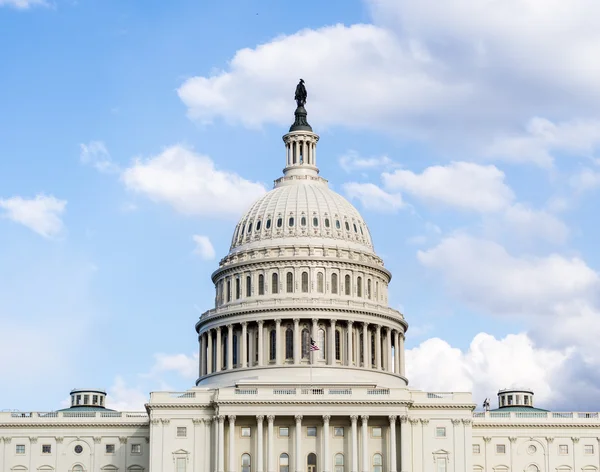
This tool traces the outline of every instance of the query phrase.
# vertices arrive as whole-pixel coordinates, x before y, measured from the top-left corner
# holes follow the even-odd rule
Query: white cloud
[[[194,235],[193,239],[196,244],[196,248],[194,250],[194,254],[196,254],[205,260],[211,260],[215,258],[215,250],[210,240],[207,236],[198,235]]]
[[[80,161],[85,164],[93,166],[97,170],[104,173],[118,173],[120,170],[118,165],[113,162],[109,153],[105,145],[102,141],[92,141],[87,144],[80,144]]]
[[[393,212],[403,207],[403,202],[400,194],[394,194],[386,192],[377,186],[371,183],[361,183],[352,182],[343,184],[343,189],[350,200],[355,199],[359,200],[365,209],[382,212]]]
[[[34,6],[48,6],[48,3],[44,0],[0,0],[0,6],[10,6],[14,7],[18,9],[28,9]]]
[[[61,218],[67,203],[65,200],[59,200],[52,196],[38,195],[32,199],[26,199],[19,196],[13,197],[6,199],[0,199],[0,207],[6,211],[3,216],[29,228],[42,236],[49,238],[56,236],[63,230],[63,223]]]
[[[504,181],[506,175],[494,165],[482,165],[466,162],[454,162],[444,166],[432,166],[427,168],[420,174],[405,170],[397,170],[393,173],[387,173],[381,174],[386,190],[401,190],[430,203],[454,207],[460,209],[481,212],[494,212],[506,208],[514,198],[514,194]]]
[[[546,318],[557,313],[559,308],[570,307],[574,309],[579,304],[586,306],[595,305],[600,292],[600,275],[592,269],[581,259],[577,257],[568,258],[555,253],[545,257],[519,257],[509,254],[504,247],[494,242],[475,238],[464,235],[456,235],[444,239],[437,246],[425,251],[418,251],[417,255],[420,262],[425,266],[441,274],[445,283],[451,291],[463,300],[495,314],[513,314],[538,315]]]
[[[371,157],[366,158],[361,156],[355,151],[351,150],[339,158],[339,164],[346,172],[371,170],[379,168],[385,168],[393,166],[394,162],[387,156]]]
[[[157,353],[155,356],[155,363],[151,370],[153,376],[167,372],[174,372],[186,379],[196,379],[198,376],[198,372],[199,360],[197,352],[191,356],[184,354],[171,354]]]
[[[142,387],[132,387],[128,386],[123,378],[118,375],[115,379],[114,384],[108,389],[107,393],[106,406],[111,409],[119,411],[145,411],[144,405],[149,401],[149,396],[147,391],[146,393]]]
[[[537,117],[530,120],[527,126],[526,132],[520,135],[509,135],[496,138],[486,151],[487,156],[519,163],[528,161],[546,168],[552,166],[554,159],[552,155],[555,152],[575,153],[593,159],[594,152],[600,145],[600,120],[574,120],[556,124],[546,119]]]
[[[428,339],[406,353],[407,376],[413,387],[433,391],[472,391],[474,400],[480,407],[483,400],[489,396],[494,408],[496,404],[496,394],[499,389],[514,387],[525,387],[534,389],[537,405],[543,408],[551,406],[562,400],[561,389],[561,372],[570,357],[570,350],[541,349],[525,334],[511,334],[500,340],[489,334],[480,333],[475,336],[467,350],[463,351],[438,338]]]
[[[542,239],[555,244],[560,244],[565,242],[569,234],[569,229],[565,223],[549,212],[544,210],[534,210],[525,205],[520,203],[516,203],[505,210],[501,218],[493,221],[487,221],[488,226],[494,228],[497,233],[505,232],[512,237],[518,236],[523,239],[531,240]]]
[[[574,190],[580,193],[600,187],[600,172],[593,170],[589,168],[585,168],[570,178],[569,183]]]
[[[122,179],[128,189],[145,195],[155,201],[167,203],[183,214],[219,217],[238,217],[248,205],[266,191],[262,184],[249,181],[234,173],[217,170],[209,157],[194,152],[181,146],[176,145],[166,149],[160,154],[144,160],[139,159],[122,173]]]

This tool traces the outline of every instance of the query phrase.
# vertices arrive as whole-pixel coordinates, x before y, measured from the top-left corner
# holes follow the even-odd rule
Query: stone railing
[[[332,308],[362,310],[373,311],[389,316],[404,319],[403,315],[398,311],[381,304],[366,301],[362,302],[353,300],[333,299],[322,297],[324,298],[265,298],[264,300],[246,301],[236,303],[234,302],[207,311],[201,315],[200,321],[206,321],[215,316],[222,314],[232,314],[249,310],[285,309],[286,308]]]
[[[529,412],[523,411],[490,411],[486,412],[473,412],[473,419],[490,419],[502,421],[504,419],[530,419],[534,420],[539,419],[558,420],[581,419],[589,419],[596,420],[600,419],[600,414],[597,412],[545,412],[533,411]]]
[[[55,421],[63,419],[81,421],[81,419],[89,419],[104,420],[112,418],[127,422],[138,423],[143,422],[148,420],[148,416],[146,412],[129,412],[107,411],[65,411],[43,412],[24,412],[14,411],[12,412],[0,412],[0,423],[11,423],[39,421],[44,421],[48,419]]]

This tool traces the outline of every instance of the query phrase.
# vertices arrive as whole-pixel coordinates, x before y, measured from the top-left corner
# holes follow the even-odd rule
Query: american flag
[[[311,337],[310,344],[310,349],[311,351],[315,351],[320,350],[320,349],[312,338]]]

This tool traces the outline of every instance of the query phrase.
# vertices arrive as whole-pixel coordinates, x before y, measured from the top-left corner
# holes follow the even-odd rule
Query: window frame
[[[18,455],[22,455],[26,454],[26,445],[24,444],[16,444],[15,447],[15,454]]]
[[[306,430],[305,437],[315,437],[315,439],[318,435],[318,430],[317,426],[306,426]],[[310,434],[310,431],[314,431],[314,434]]]
[[[185,426],[177,426],[176,429],[176,438],[187,438],[187,427]]]
[[[496,455],[505,455],[506,453],[506,445],[504,444],[496,444],[496,446],[495,451]]]
[[[130,449],[130,454],[133,455],[142,455],[142,444],[140,443],[132,443]]]
[[[435,432],[435,436],[436,438],[440,438],[442,439],[447,437],[447,428],[444,426],[436,426]]]
[[[252,436],[252,427],[250,426],[240,426],[240,432],[239,437],[242,438],[251,438]],[[244,434],[245,431],[248,431],[248,434]]]

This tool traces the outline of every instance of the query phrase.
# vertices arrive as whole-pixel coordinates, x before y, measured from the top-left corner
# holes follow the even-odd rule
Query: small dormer
[[[500,409],[508,407],[527,407],[534,408],[534,400],[533,402],[534,393],[531,389],[519,388],[515,388],[511,389],[503,389],[498,392],[498,408]]]
[[[106,407],[106,391],[101,389],[77,388],[70,391],[71,401],[69,410],[77,409],[84,410],[108,410]]]

